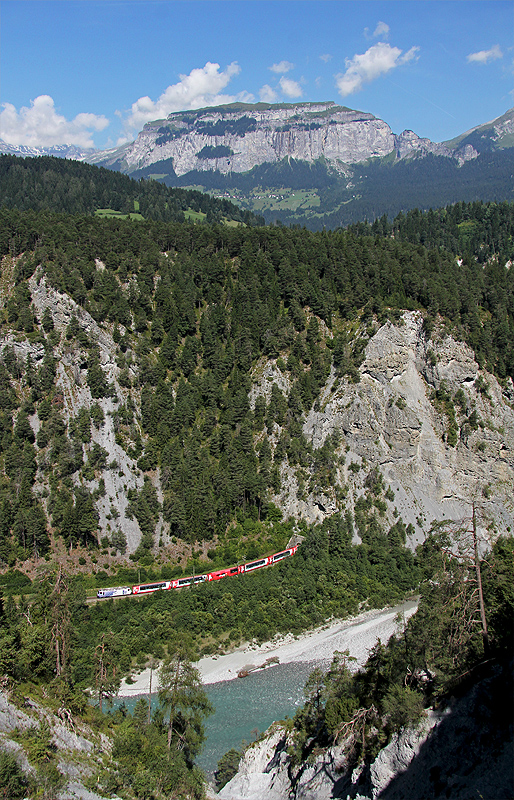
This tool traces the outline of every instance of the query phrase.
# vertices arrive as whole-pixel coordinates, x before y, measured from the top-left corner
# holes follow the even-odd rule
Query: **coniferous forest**
[[[436,677],[427,687],[405,687],[399,641],[375,650],[365,671],[352,679],[345,663],[334,663],[331,674],[311,681],[307,705],[294,722],[295,757],[303,758],[315,740],[322,746],[364,706],[390,721],[376,724],[366,758],[400,726],[422,714],[424,706],[447,693],[455,678],[493,652],[500,658],[509,646],[511,539],[499,539],[484,569],[485,600],[491,623],[487,639],[473,623],[479,608],[466,594],[470,568],[447,559],[446,530],[437,531],[416,554],[405,546],[409,532],[401,517],[390,527],[380,513],[390,492],[377,468],[366,464],[365,491],[354,509],[312,525],[285,517],[269,498],[278,492],[284,464],[301,470],[307,484],[322,487],[333,482],[337,442],[330,438],[316,451],[302,433],[302,417],[316,402],[332,368],[340,378],[357,383],[370,323],[398,320],[405,309],[422,311],[427,337],[437,319],[475,351],[477,362],[504,383],[514,377],[514,206],[509,203],[461,203],[425,213],[414,211],[342,229],[315,232],[270,225],[226,202],[58,159],[18,159],[0,157],[0,599],[0,672],[10,687],[49,685],[56,703],[114,737],[113,762],[100,776],[104,790],[129,798],[203,797],[202,779],[194,766],[209,705],[188,666],[198,655],[291,631],[297,633],[323,621],[394,602],[423,587],[422,615],[409,623],[409,670],[430,663]],[[100,604],[86,603],[100,585],[127,585],[227,566],[284,548],[294,534],[304,538],[296,557],[269,570],[188,590]],[[105,494],[105,472],[121,470],[93,435],[105,424],[102,400],[109,399],[117,444],[138,467],[140,486],[127,489],[128,516],[136,520],[143,537],[132,553],[112,511],[109,537],[100,535],[97,503]],[[158,714],[150,721],[143,703],[132,717],[121,711],[107,719],[87,706],[84,691],[93,687],[100,707],[115,693],[121,676],[152,659],[165,659],[171,671],[184,669],[184,694],[163,687]],[[60,779],[46,730],[32,746],[40,783],[29,785],[8,759],[0,762],[0,792],[15,799],[46,786],[51,796]],[[264,360],[279,360],[291,383],[287,393],[274,384],[269,398],[250,403],[251,373]],[[90,405],[67,406],[57,370],[62,356],[72,354],[94,401]],[[58,330],[52,312],[37,313],[32,294],[44,284],[74,303],[65,329]],[[97,335],[78,321],[83,312],[113,341],[118,385],[108,378]],[[188,559],[162,561],[155,534],[161,515],[174,543],[188,546]],[[78,569],[66,570],[66,554],[78,553]],[[444,649],[450,628],[456,650]],[[437,590],[445,573],[445,597]]]

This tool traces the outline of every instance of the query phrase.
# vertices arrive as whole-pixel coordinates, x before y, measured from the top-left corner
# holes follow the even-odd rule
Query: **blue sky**
[[[407,128],[434,141],[443,141],[500,115],[513,105],[513,64],[514,0],[313,0],[2,0],[0,7],[0,136],[9,143],[45,146],[62,143],[106,148],[134,138],[146,121],[167,116],[170,112],[239,100],[277,102],[329,100],[382,117],[397,134]]]

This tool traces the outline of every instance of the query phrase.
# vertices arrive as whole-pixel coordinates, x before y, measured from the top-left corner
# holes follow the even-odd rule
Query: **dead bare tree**
[[[52,644],[55,650],[56,668],[56,675],[60,678],[66,675],[69,657],[69,651],[71,635],[71,614],[69,604],[69,587],[66,575],[61,565],[59,567],[57,577],[50,599],[52,624],[51,635]]]
[[[440,565],[434,576],[444,597],[442,607],[448,614],[451,623],[448,628],[447,648],[449,653],[457,653],[476,626],[480,626],[484,652],[489,652],[489,638],[482,580],[482,564],[491,543],[483,525],[479,526],[479,517],[485,518],[483,507],[474,499],[471,504],[471,516],[459,520],[439,522],[432,529],[426,543],[430,541],[435,545],[441,559]]]

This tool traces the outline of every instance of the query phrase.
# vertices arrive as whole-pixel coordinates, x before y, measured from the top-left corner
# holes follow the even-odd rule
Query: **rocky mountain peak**
[[[393,153],[400,159],[414,155],[433,154],[456,159],[460,163],[476,157],[479,152],[465,141],[462,147],[435,143],[408,130],[396,136],[387,123],[371,114],[326,101],[314,103],[280,104],[249,104],[237,103],[191,111],[175,112],[163,119],[147,123],[134,143],[104,154],[104,161],[94,160],[130,173],[164,161],[172,165],[177,177],[192,171],[217,171],[223,174],[247,172],[264,163],[274,164],[286,158],[312,163],[320,159],[335,167],[345,164],[355,164],[371,158],[381,158]]]

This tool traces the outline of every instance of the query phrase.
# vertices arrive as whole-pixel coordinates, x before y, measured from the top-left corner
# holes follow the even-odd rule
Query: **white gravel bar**
[[[225,655],[206,657],[196,663],[204,684],[211,684],[237,678],[240,670],[259,668],[265,665],[268,659],[278,659],[278,663],[314,662],[326,666],[332,659],[334,652],[349,650],[351,656],[356,658],[355,666],[361,666],[365,662],[370,651],[379,639],[384,643],[398,630],[397,617],[399,613],[405,621],[417,610],[417,601],[411,600],[397,606],[379,610],[372,610],[344,620],[332,621],[314,630],[295,636],[288,634],[260,645],[246,644]],[[130,696],[149,693],[150,670],[145,670],[133,679],[134,683],[128,684],[123,680],[118,696]],[[152,681],[152,691],[156,690],[158,685],[158,670],[154,670]]]

